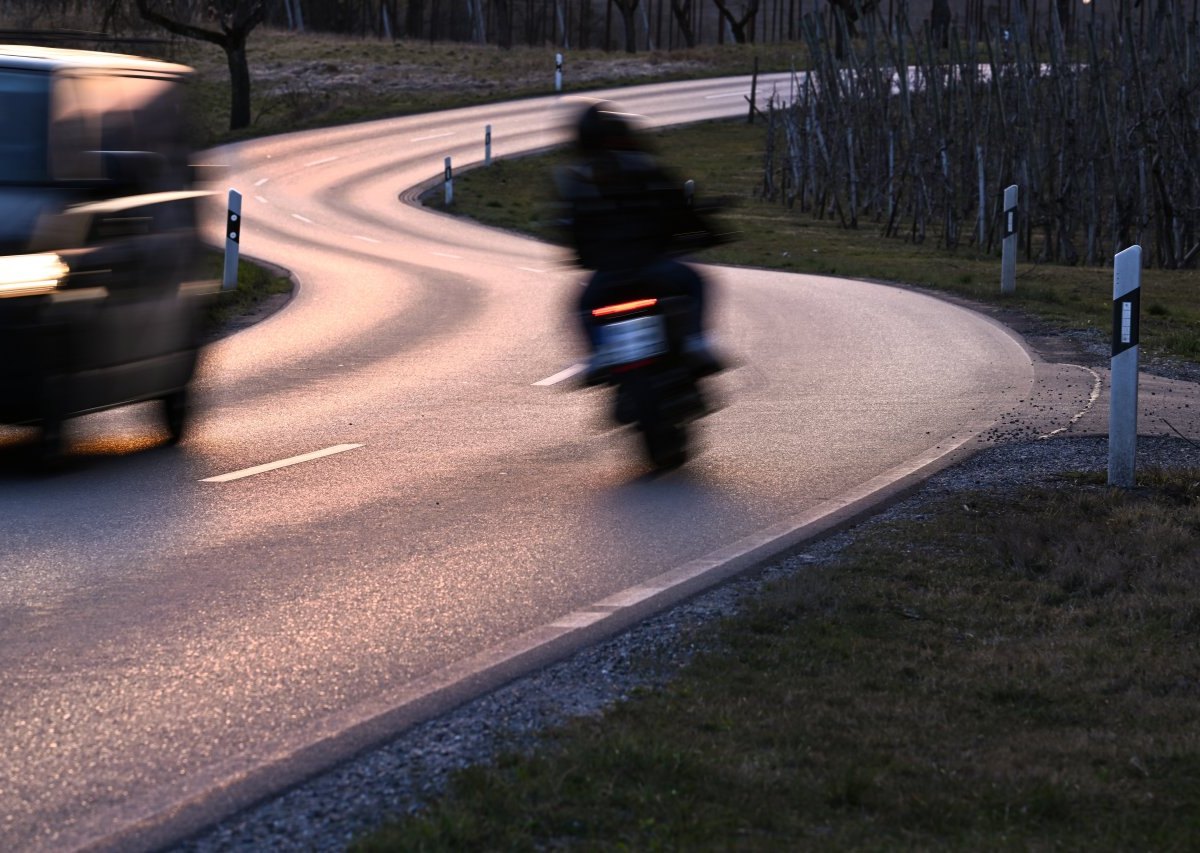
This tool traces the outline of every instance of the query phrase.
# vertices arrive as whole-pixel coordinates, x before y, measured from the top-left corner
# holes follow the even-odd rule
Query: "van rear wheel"
[[[188,393],[186,389],[179,389],[166,395],[163,400],[164,421],[168,431],[170,444],[176,444],[183,438],[188,421],[189,411]]]
[[[38,440],[38,454],[40,464],[44,467],[52,469],[62,464],[65,448],[64,421],[61,417],[53,416],[43,417]]]

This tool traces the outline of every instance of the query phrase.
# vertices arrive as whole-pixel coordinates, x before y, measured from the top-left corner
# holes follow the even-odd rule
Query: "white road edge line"
[[[523,271],[527,271],[533,273],[543,274],[548,270],[521,266],[516,269]]]
[[[739,97],[744,97],[744,93],[729,93],[708,95],[704,98],[708,100],[717,99],[721,99]]]
[[[1093,384],[1087,404],[1071,418],[1067,425],[1038,437],[1039,440],[1044,440],[1065,432],[1089,412],[1098,399],[1101,393],[1102,381],[1100,375],[1089,367],[1073,364],[1065,364],[1065,366],[1078,368],[1092,374]]]
[[[314,224],[313,220],[310,219],[300,214],[296,213],[292,213],[291,216],[303,222],[310,224]]]
[[[431,254],[441,257],[452,259],[462,259],[462,256],[454,254],[452,254],[436,251],[431,251]]]
[[[341,156],[331,156],[320,159],[304,164],[305,168],[321,165],[339,160]]]
[[[455,132],[451,131],[439,133],[420,137],[412,138],[410,142],[420,142],[447,137],[455,135]]]
[[[551,376],[534,383],[535,386],[550,386],[570,378],[585,370],[586,364],[581,362],[574,364],[567,368]]]
[[[381,243],[382,241],[374,238],[362,235],[353,235],[355,239],[366,242],[370,243],[377,244]]]
[[[209,482],[222,483],[256,475],[262,473],[363,447],[363,444],[340,444],[320,450],[220,475],[201,479],[199,482]]]

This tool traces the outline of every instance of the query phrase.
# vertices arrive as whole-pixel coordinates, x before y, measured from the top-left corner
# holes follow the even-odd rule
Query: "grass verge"
[[[831,562],[812,566],[781,583],[695,643],[709,650],[664,689],[640,694],[599,719],[580,719],[552,732],[539,752],[460,772],[446,795],[421,812],[356,843],[355,851],[494,849],[1130,849],[1185,850],[1200,846],[1200,735],[1193,723],[1200,685],[1196,670],[1200,604],[1195,594],[1200,552],[1200,470],[1147,473],[1138,491],[1114,491],[1088,475],[1010,495],[962,494],[922,510],[921,516],[879,525]]]
[[[839,223],[763,201],[758,195],[765,132],[761,125],[736,121],[706,123],[658,132],[653,136],[662,157],[683,178],[695,179],[698,195],[727,196],[738,203],[723,217],[730,230],[739,232],[739,241],[705,252],[704,261],[805,273],[833,275],[920,286],[1030,314],[1061,329],[1093,330],[1107,338],[1111,330],[1112,268],[1073,267],[1019,262],[1016,296],[1000,295],[1000,258],[965,245],[952,252],[938,246],[932,237],[923,244],[882,236],[882,224],[863,220],[857,229],[842,228]],[[455,178],[454,212],[491,224],[554,241],[551,172],[566,157],[561,152],[493,163],[492,167],[460,172]],[[1200,272],[1152,270],[1143,271],[1141,337],[1143,350],[1149,355],[1200,361]],[[438,192],[429,194],[429,206],[443,208]]]
[[[238,283],[236,289],[219,292],[209,307],[205,321],[207,332],[210,336],[219,336],[221,330],[237,319],[251,313],[267,299],[274,295],[290,293],[293,288],[292,280],[286,275],[243,259],[239,259],[238,270]],[[213,249],[205,253],[201,261],[200,278],[221,280],[224,270],[224,254]]]

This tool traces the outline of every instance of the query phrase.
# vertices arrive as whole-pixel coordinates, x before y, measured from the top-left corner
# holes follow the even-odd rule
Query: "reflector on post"
[[[226,238],[224,271],[222,285],[222,290],[231,290],[237,288],[241,221],[241,206],[242,196],[237,190],[230,188],[228,195]]]

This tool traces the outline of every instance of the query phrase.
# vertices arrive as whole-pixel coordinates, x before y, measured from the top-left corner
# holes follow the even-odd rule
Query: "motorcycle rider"
[[[568,210],[569,236],[581,266],[593,271],[578,302],[579,315],[592,353],[584,383],[593,384],[603,379],[603,368],[597,350],[597,327],[590,312],[607,301],[609,291],[635,277],[653,284],[659,296],[684,295],[689,301],[684,349],[696,376],[712,375],[724,367],[709,346],[704,330],[706,283],[696,270],[673,256],[684,251],[715,245],[723,241],[685,195],[684,186],[657,163],[632,123],[633,117],[616,110],[613,104],[601,101],[586,107],[575,124],[578,162],[557,172],[556,183],[560,198]]]

